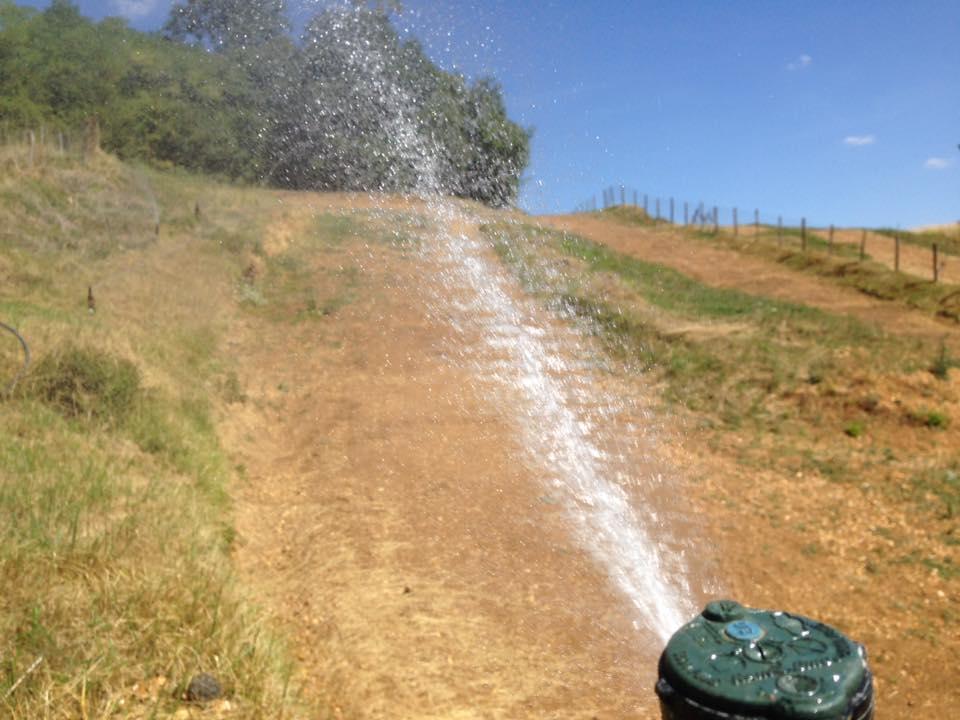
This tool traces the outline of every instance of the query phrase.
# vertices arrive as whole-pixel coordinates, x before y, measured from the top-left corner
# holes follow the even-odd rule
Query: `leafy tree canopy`
[[[166,37],[136,32],[114,18],[96,24],[82,17],[71,0],[57,0],[40,13],[0,0],[0,122],[9,127],[34,127],[40,123],[76,129],[91,115],[100,116],[105,148],[121,155],[293,188],[439,192],[473,198],[496,206],[514,202],[529,155],[530,133],[508,119],[500,86],[490,78],[471,83],[434,65],[417,41],[401,39],[389,17],[400,5],[390,0],[352,2],[323,9],[307,22],[301,38],[291,38],[284,0],[185,0],[174,5],[165,28]]]
[[[289,29],[286,17],[284,0],[188,0],[173,4],[165,29],[169,36],[176,39],[205,43],[218,50],[244,49],[265,44],[285,34]]]

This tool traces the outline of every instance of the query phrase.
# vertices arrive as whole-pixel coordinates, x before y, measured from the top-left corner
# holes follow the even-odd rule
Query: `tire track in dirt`
[[[575,542],[565,507],[545,483],[547,475],[525,447],[510,412],[509,387],[493,402],[491,384],[476,374],[504,360],[488,349],[474,327],[457,326],[432,299],[446,296],[452,306],[466,302],[438,280],[444,269],[428,256],[402,257],[395,249],[369,244],[323,255],[318,262],[335,265],[348,260],[362,265],[362,300],[317,323],[287,326],[250,319],[236,328],[232,342],[251,399],[226,420],[225,441],[247,473],[238,500],[239,564],[246,576],[278,610],[294,634],[308,694],[330,708],[332,717],[656,718],[652,689],[661,640],[636,625],[636,609],[615,589],[604,569]],[[650,423],[643,407],[624,405],[608,417],[611,438]],[[617,450],[641,474],[657,474],[656,452],[639,440]],[[654,502],[668,518],[674,488],[663,488],[654,500],[633,486],[633,502]],[[678,523],[671,551],[679,554],[696,530]],[[549,332],[549,318],[537,316],[530,321]],[[616,385],[615,378],[598,375],[600,385]],[[604,391],[629,393],[637,390],[607,386]],[[297,213],[313,212],[307,203]]]

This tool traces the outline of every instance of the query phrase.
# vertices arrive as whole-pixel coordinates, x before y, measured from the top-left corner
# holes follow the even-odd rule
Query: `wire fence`
[[[774,243],[778,246],[798,248],[803,252],[818,251],[849,257],[861,261],[870,259],[885,265],[896,271],[931,279],[935,282],[960,282],[960,221],[953,227],[945,227],[931,232],[909,232],[894,228],[863,229],[809,223],[806,217],[792,217],[767,213],[755,208],[747,209],[654,195],[621,185],[609,187],[578,205],[574,212],[587,213],[621,207],[643,212],[642,219],[656,225],[674,226],[751,241]]]
[[[91,118],[82,129],[66,129],[42,124],[32,127],[15,127],[6,122],[0,123],[0,148],[13,149],[17,152],[8,152],[0,159],[18,169],[42,166],[45,162],[56,159],[87,158],[99,151],[100,145],[100,126],[96,118]]]

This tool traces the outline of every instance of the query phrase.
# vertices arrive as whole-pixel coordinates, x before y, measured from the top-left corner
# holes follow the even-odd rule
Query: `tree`
[[[514,201],[519,190],[520,177],[529,160],[530,132],[509,121],[499,85],[493,79],[482,79],[471,88],[466,101],[467,113],[465,128],[470,149],[468,161],[464,169],[465,195],[495,206],[502,206]]]
[[[285,0],[187,0],[174,5],[164,29],[168,36],[174,39],[205,44],[217,51],[235,50],[264,45],[286,34],[290,27],[286,15]]]

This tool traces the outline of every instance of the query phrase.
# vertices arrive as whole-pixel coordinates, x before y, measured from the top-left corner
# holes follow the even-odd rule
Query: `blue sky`
[[[477,0],[473,2],[407,0],[400,22],[419,36],[436,62],[471,76],[492,74],[502,83],[511,116],[534,129],[533,160],[521,199],[522,206],[535,213],[566,211],[613,183],[656,195],[742,208],[744,215],[759,207],[765,216],[795,220],[804,215],[816,224],[912,226],[960,221],[960,4],[957,0],[883,1],[664,0],[660,2]],[[88,16],[125,15],[136,28],[155,29],[164,21],[170,0],[79,0],[80,7]],[[322,3],[289,2],[301,16]]]

